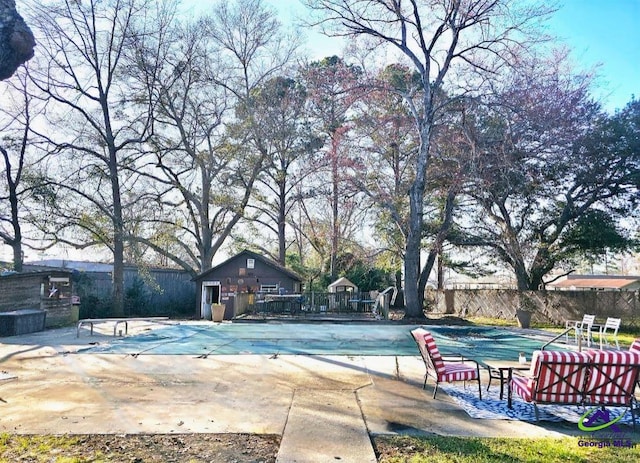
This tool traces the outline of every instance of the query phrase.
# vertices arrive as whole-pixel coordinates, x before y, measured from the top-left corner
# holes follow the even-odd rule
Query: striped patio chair
[[[631,352],[635,352],[640,353],[640,338],[638,338],[634,340],[634,342],[630,345],[629,350]],[[640,389],[640,378],[638,378],[637,384]]]
[[[590,366],[590,358],[586,352],[536,351],[533,354],[531,368],[526,376],[512,375],[508,388],[508,407],[512,406],[512,394],[515,393],[525,401],[533,404],[536,418],[540,419],[537,404],[555,404],[570,405],[583,404],[583,392]]]
[[[444,357],[440,354],[432,334],[428,331],[422,328],[417,328],[410,332],[418,347],[426,368],[425,378],[423,388],[425,389],[429,375],[435,380],[435,384],[433,398],[436,398],[439,382],[478,381],[479,398],[482,399],[479,366],[476,361],[459,356],[453,357]]]
[[[591,357],[592,367],[585,389],[585,405],[612,406],[628,407],[631,412],[633,424],[635,428],[635,417],[639,410],[634,393],[640,374],[640,352],[634,351],[609,351],[593,350],[586,352]]]

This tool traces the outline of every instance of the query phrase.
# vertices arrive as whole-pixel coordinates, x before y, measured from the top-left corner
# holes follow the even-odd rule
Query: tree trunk
[[[517,283],[517,288],[522,291],[531,289],[529,283],[529,278],[523,263],[522,265],[516,265],[515,271]]]
[[[112,198],[113,252],[112,296],[113,317],[124,317],[124,224],[119,180],[119,172],[117,158],[118,154],[115,145],[115,141],[111,128],[108,108],[106,106],[106,96],[102,99],[107,138],[107,142],[110,146],[109,152],[108,165],[110,176]]]
[[[335,281],[337,278],[337,258],[339,242],[339,233],[340,229],[339,224],[339,206],[338,208],[339,194],[338,165],[337,153],[338,147],[337,134],[335,131],[332,137],[332,151],[331,155],[332,169],[332,222],[331,245],[330,268],[331,282]]]
[[[286,195],[286,184],[282,181],[279,186],[279,195],[280,201],[278,213],[278,261],[282,266],[286,266],[286,205],[285,201]]]
[[[425,316],[422,309],[423,298],[419,296],[418,284],[420,265],[420,258],[422,222],[422,196],[417,190],[414,183],[410,191],[410,214],[409,233],[407,238],[404,263],[405,275],[404,289],[405,303],[405,318],[421,318]]]
[[[124,310],[124,248],[123,241],[116,238],[114,241],[114,255],[113,274],[112,278],[113,286],[112,294],[113,314],[116,317],[122,317],[125,315]]]
[[[423,222],[424,194],[426,183],[426,177],[429,158],[430,130],[432,122],[431,117],[426,117],[421,121],[420,130],[420,144],[416,167],[416,177],[409,191],[410,208],[409,225],[405,251],[405,318],[426,318],[423,311],[424,293],[420,294],[419,288],[420,270],[420,259]],[[424,98],[424,113],[429,114],[431,105],[428,91]]]
[[[443,257],[443,253],[441,249],[440,250],[438,254],[437,269],[437,289],[441,291],[444,290],[444,274]]]
[[[11,210],[11,223],[13,230],[13,239],[7,244],[11,245],[13,252],[13,270],[17,272],[23,272],[23,266],[22,243],[21,227],[19,213],[20,202],[18,196],[18,185],[11,177],[10,165],[6,161],[7,177],[9,185],[9,198]],[[16,177],[17,179],[22,169],[21,166]],[[20,155],[24,158],[24,152]],[[8,156],[6,158],[8,161]]]
[[[112,177],[113,207],[113,224],[114,228],[113,259],[113,273],[112,277],[113,285],[112,295],[113,313],[114,317],[122,317],[125,315],[124,310],[124,229],[122,215],[122,209],[120,196],[119,183],[116,171],[115,178]]]
[[[11,246],[13,251],[13,269],[17,272],[22,272],[23,266],[21,228],[19,214],[20,201],[18,195],[18,182],[21,174],[24,157],[24,147],[26,144],[26,131],[23,140],[23,148],[20,155],[21,156],[18,168],[14,178],[11,162],[8,151],[0,146],[0,151],[4,161],[6,178],[10,208],[11,219],[10,223],[13,230],[13,236],[0,230],[0,236],[6,244]]]
[[[23,259],[21,241],[16,239],[12,244],[13,256],[13,270],[19,273],[23,271]]]

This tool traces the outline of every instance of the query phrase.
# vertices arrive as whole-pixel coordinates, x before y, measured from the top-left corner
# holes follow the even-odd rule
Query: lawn
[[[458,463],[519,462],[523,463],[544,462],[569,462],[582,463],[591,462],[606,463],[640,461],[640,449],[627,438],[597,440],[592,438],[532,439],[510,438],[471,438],[431,436],[427,437],[406,436],[392,437],[385,436],[373,438],[379,463]]]
[[[174,462],[189,463],[233,461],[239,463],[259,462],[268,463],[275,462],[280,441],[278,436],[236,434],[142,435],[24,436],[2,434],[0,438],[0,462],[12,463],[18,461],[57,463]],[[640,449],[625,437],[598,440],[594,438],[531,439],[505,438],[473,438],[430,436],[374,436],[373,441],[379,463],[430,463],[541,462],[610,463],[640,461]]]
[[[482,317],[470,317],[465,320],[471,323],[484,326],[494,326],[517,327],[517,321],[514,319],[502,319]],[[640,338],[640,329],[636,327],[629,327],[621,326],[621,327],[618,333],[618,339],[621,349],[626,349],[632,344],[634,340]],[[565,330],[564,326],[554,326],[546,324],[543,325],[532,323],[532,328],[540,329],[560,334]],[[597,332],[595,338],[597,343]],[[609,335],[610,342],[612,339]]]

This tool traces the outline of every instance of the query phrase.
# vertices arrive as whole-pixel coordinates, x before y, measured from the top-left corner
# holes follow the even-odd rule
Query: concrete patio
[[[256,433],[281,435],[283,439],[277,461],[318,461],[319,455],[339,457],[341,461],[366,462],[376,460],[368,436],[379,434],[433,434],[449,436],[520,437],[557,437],[582,434],[574,423],[537,423],[472,419],[442,391],[434,401],[432,386],[422,389],[424,366],[420,357],[370,356],[211,355],[204,358],[187,355],[130,355],[76,353],[82,347],[114,341],[109,328],[97,326],[94,337],[84,333],[78,338],[74,327],[0,339],[0,369],[3,373],[0,383],[0,432],[21,434],[172,433]],[[129,336],[154,327],[143,323],[131,323]]]

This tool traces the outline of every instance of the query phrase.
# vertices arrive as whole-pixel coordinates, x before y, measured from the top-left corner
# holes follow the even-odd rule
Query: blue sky
[[[598,71],[602,86],[595,91],[596,96],[600,98],[605,108],[610,111],[621,108],[630,101],[633,94],[640,99],[640,0],[565,0],[550,22],[551,30],[573,49],[573,59],[587,70],[595,65],[600,65]]]

